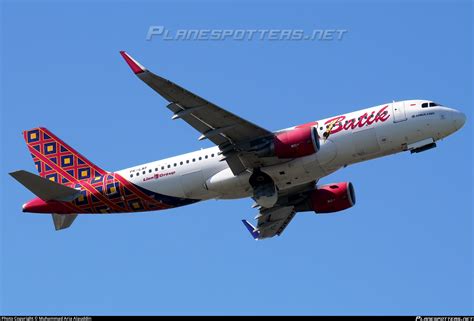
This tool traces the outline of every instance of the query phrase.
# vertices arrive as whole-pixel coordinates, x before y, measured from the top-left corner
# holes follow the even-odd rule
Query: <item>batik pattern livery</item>
[[[40,176],[55,182],[80,190],[82,194],[71,202],[60,202],[63,208],[62,213],[112,213],[135,212],[158,210],[190,204],[199,201],[163,195],[140,187],[131,183],[121,176],[115,173],[110,173],[98,167],[61,140],[48,130],[40,127],[24,132],[24,137]]]
[[[84,180],[98,176],[105,175],[106,171],[102,170],[53,134],[45,128],[40,127],[28,131],[24,131],[23,135],[40,176],[65,185],[69,183],[75,183],[80,180]],[[55,169],[57,167],[62,168],[67,175],[63,175]]]

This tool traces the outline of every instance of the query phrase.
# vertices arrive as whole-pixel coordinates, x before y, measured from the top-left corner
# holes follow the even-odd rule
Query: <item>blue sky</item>
[[[266,1],[254,2],[79,2],[3,1],[1,9],[1,263],[0,310],[2,314],[399,314],[473,314],[473,310],[472,93],[472,4],[468,1],[410,2],[396,1],[379,4],[371,1],[323,2]],[[6,174],[17,169],[35,170],[20,132],[39,125],[47,127],[102,168],[114,170],[210,146],[195,139],[200,135],[181,121],[171,121],[166,102],[132,74],[118,53],[124,49],[153,71],[176,82],[219,105],[266,128],[274,130],[396,100],[427,98],[464,111],[469,119],[462,130],[438,144],[438,148],[419,154],[404,153],[348,167],[320,181],[326,183],[351,180],[355,185],[358,203],[354,208],[332,215],[298,214],[281,237],[255,243],[239,220],[256,216],[249,199],[233,201],[210,201],[167,211],[125,215],[80,216],[69,230],[55,233],[50,216],[21,214],[21,205],[33,195]],[[179,41],[145,40],[149,25],[162,25],[169,29],[344,29],[348,30],[341,41]]]

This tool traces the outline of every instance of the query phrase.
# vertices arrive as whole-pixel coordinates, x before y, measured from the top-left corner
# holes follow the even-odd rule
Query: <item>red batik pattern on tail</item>
[[[170,197],[142,189],[136,186],[117,174],[106,172],[92,163],[45,128],[36,128],[24,132],[24,137],[40,175],[46,178],[80,190],[82,194],[70,202],[62,202],[74,213],[113,213],[134,212],[166,209],[183,203],[187,204],[197,201]]]
[[[108,173],[97,166],[53,134],[46,128],[40,127],[29,130],[23,132],[24,138],[32,156],[40,176],[62,184],[68,185],[72,183],[76,183],[80,180],[84,180],[90,178],[107,174]],[[59,167],[69,174],[67,178],[53,167]],[[36,154],[42,155],[41,159]]]

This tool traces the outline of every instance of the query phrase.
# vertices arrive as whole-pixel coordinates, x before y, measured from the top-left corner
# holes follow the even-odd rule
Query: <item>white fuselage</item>
[[[321,140],[320,150],[312,155],[287,160],[277,165],[262,167],[261,170],[272,177],[279,190],[284,190],[288,188],[318,180],[347,165],[396,153],[442,139],[462,127],[466,117],[461,113],[448,107],[436,106],[423,108],[421,104],[430,104],[428,100],[410,100],[385,104],[313,122],[303,126],[316,126]],[[233,175],[226,161],[220,161],[219,148],[217,146],[121,170],[117,173],[132,183],[157,193],[177,197],[203,200],[215,198],[228,199],[252,196],[252,189],[248,181],[251,172],[245,172],[237,176]],[[325,140],[323,135],[332,123],[335,123],[328,138]]]

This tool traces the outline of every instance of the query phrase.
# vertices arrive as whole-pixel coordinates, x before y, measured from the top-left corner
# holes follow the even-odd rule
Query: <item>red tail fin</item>
[[[23,132],[24,138],[31,153],[37,169],[41,177],[43,177],[62,184],[74,183],[81,180],[106,174],[107,172],[103,170],[88,160],[83,156],[52,133],[46,128],[40,127],[29,130]]]

